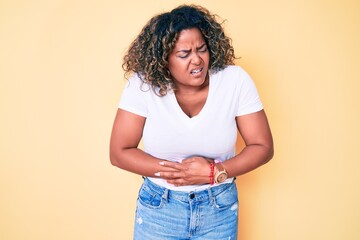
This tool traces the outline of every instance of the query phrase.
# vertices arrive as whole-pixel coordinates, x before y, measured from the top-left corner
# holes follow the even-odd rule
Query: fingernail
[[[165,165],[165,163],[163,162],[158,163],[161,165]]]
[[[157,172],[153,175],[157,176],[160,176],[160,172]]]

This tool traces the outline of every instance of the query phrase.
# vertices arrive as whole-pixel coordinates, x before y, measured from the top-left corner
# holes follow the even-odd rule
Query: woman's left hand
[[[163,165],[179,170],[175,172],[160,172],[160,177],[167,179],[167,182],[176,186],[192,185],[210,183],[210,162],[212,162],[212,159],[208,159],[204,157],[195,156],[197,157],[191,157],[183,160],[181,164],[165,161],[164,160]]]

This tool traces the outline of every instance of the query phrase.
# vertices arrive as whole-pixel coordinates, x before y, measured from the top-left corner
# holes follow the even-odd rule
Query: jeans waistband
[[[208,200],[212,201],[214,197],[221,193],[225,191],[235,184],[233,180],[231,183],[226,183],[214,186],[212,186],[206,189],[199,191],[185,192],[173,190],[168,189],[158,185],[153,182],[147,178],[145,178],[144,181],[143,186],[147,187],[151,190],[157,193],[162,196],[162,198],[166,200],[171,199],[175,199],[184,202],[204,201]]]

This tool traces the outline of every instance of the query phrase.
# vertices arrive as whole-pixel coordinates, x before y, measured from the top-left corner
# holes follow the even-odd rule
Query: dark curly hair
[[[125,72],[125,77],[128,78],[131,73],[136,73],[143,82],[149,84],[155,93],[161,96],[166,95],[168,91],[175,89],[175,85],[170,72],[167,67],[168,63],[168,56],[174,48],[180,32],[185,29],[198,28],[202,34],[209,50],[210,55],[209,66],[209,70],[213,73],[225,68],[226,65],[233,65],[235,57],[234,50],[231,44],[231,39],[224,35],[224,31],[221,25],[217,20],[217,16],[212,14],[206,9],[200,6],[192,5],[181,5],[171,11],[154,16],[144,27],[140,33],[130,46],[124,58],[124,62],[122,66]]]

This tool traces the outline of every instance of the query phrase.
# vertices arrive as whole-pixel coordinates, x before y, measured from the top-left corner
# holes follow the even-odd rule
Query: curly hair
[[[124,62],[122,66],[125,72],[125,77],[128,78],[131,73],[136,73],[143,82],[150,85],[155,93],[161,96],[166,95],[168,91],[175,90],[175,85],[170,72],[167,67],[168,63],[168,56],[174,48],[179,35],[182,30],[194,28],[198,28],[202,35],[206,43],[210,53],[209,70],[214,73],[224,68],[228,65],[233,65],[235,57],[234,50],[231,44],[231,39],[225,35],[224,31],[221,25],[217,20],[217,15],[213,15],[206,9],[200,6],[192,5],[181,5],[171,11],[154,16],[144,27],[140,33],[131,44],[123,59]]]

